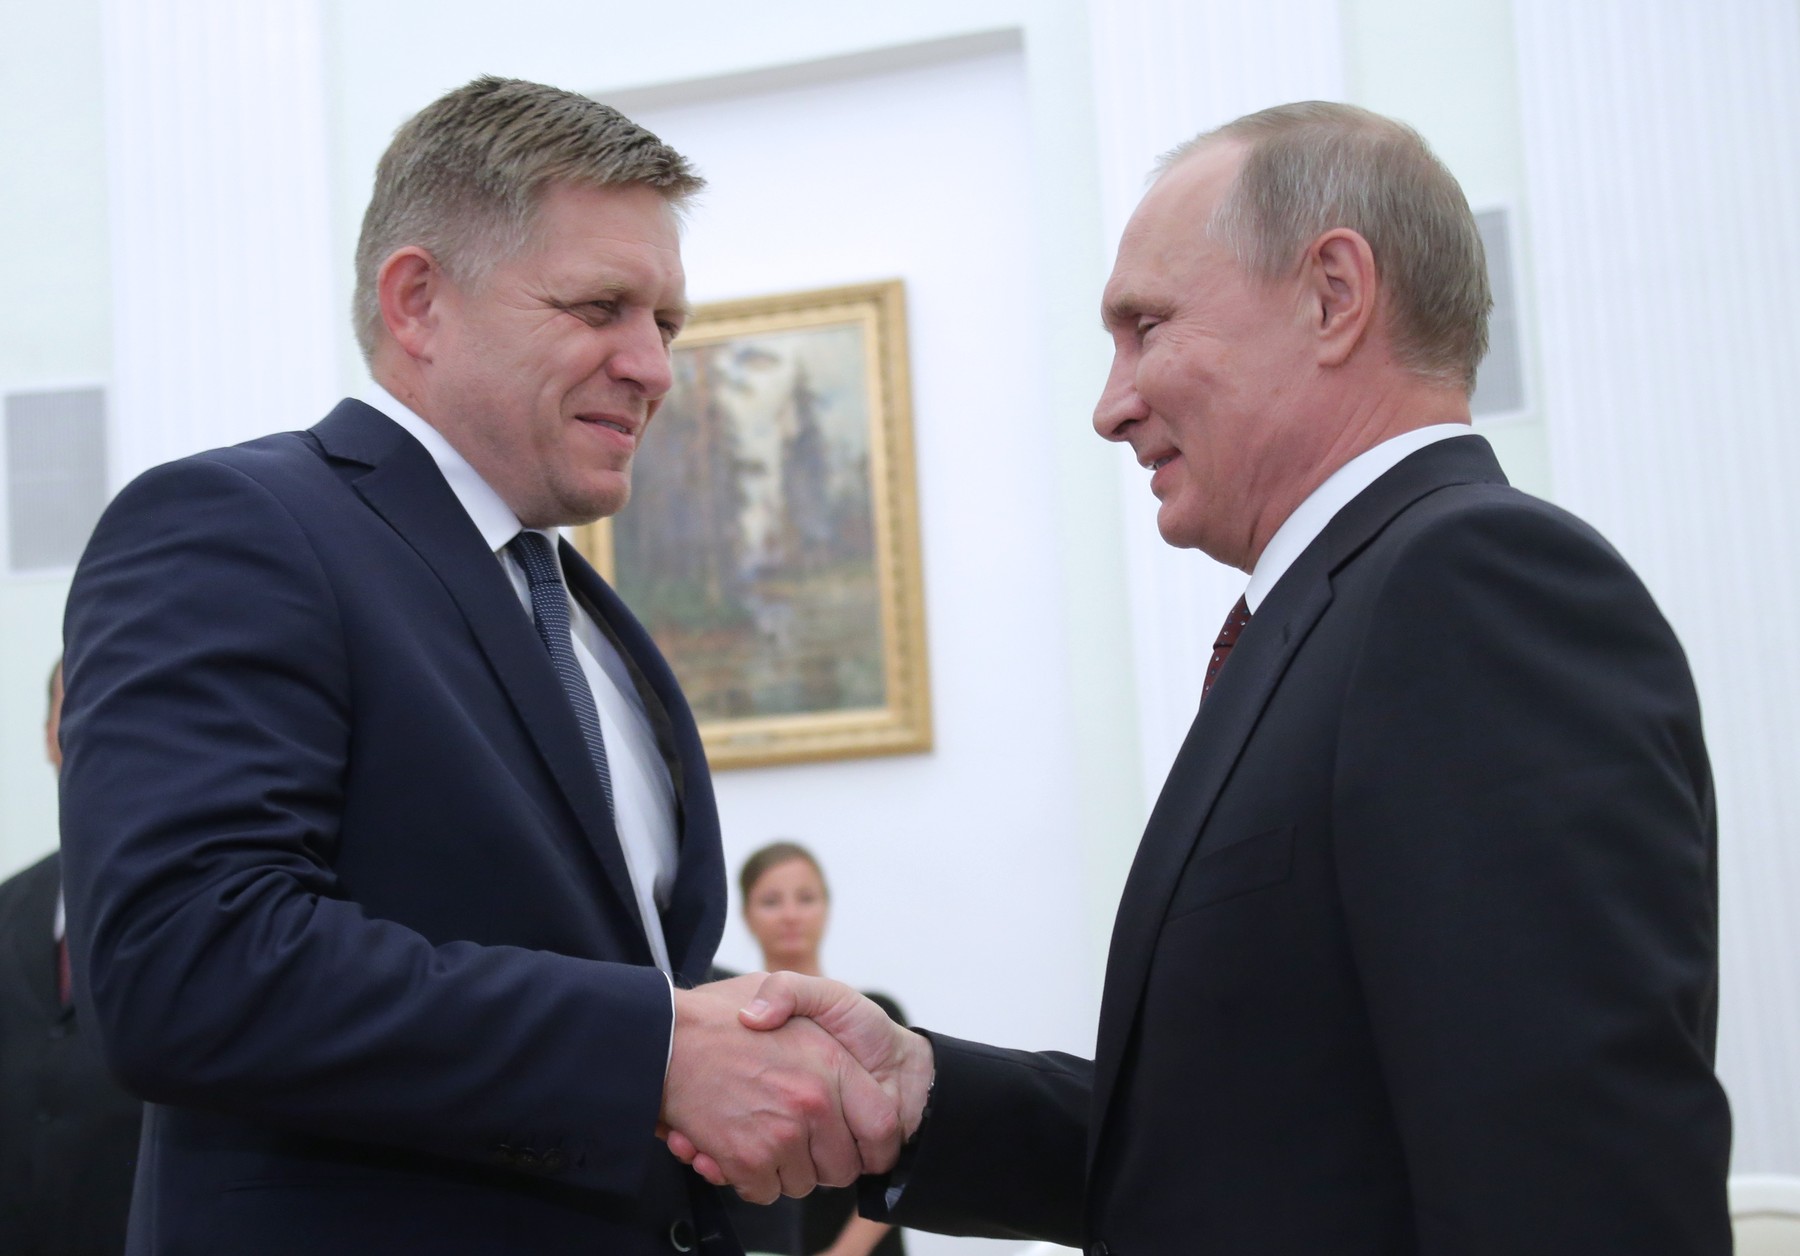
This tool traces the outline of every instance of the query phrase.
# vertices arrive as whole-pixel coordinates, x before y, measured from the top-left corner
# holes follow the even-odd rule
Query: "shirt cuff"
[[[668,972],[662,972],[669,989],[669,1004],[670,1008],[669,1033],[665,1062],[665,1091],[667,1084],[668,1072],[672,1062],[673,1036],[675,1021],[675,990],[672,978]]]

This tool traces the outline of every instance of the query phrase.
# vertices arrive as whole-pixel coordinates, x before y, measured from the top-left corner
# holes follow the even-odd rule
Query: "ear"
[[[445,297],[448,280],[430,253],[421,247],[410,245],[397,250],[384,261],[377,277],[377,294],[383,321],[391,337],[411,358],[430,363],[442,312],[438,307]]]
[[[1374,323],[1379,284],[1371,247],[1358,232],[1338,227],[1319,236],[1306,252],[1304,267],[1308,313],[1314,326],[1317,360],[1323,366],[1341,366],[1369,334]]]

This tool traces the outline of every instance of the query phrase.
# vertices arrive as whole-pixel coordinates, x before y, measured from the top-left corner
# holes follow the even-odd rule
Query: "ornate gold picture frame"
[[[722,768],[929,750],[932,736],[920,563],[903,286],[899,280],[713,304],[697,309],[674,349],[675,381],[633,465],[633,499],[619,516],[577,531],[576,543],[640,617],[669,659],[695,712],[712,766]]]

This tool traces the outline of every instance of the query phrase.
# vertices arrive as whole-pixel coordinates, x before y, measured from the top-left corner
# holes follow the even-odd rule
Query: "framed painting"
[[[674,382],[634,462],[632,500],[618,516],[577,531],[576,544],[614,585],[667,655],[695,712],[712,766],[722,768],[929,750],[932,737],[919,552],[903,285],[893,281],[712,304],[697,310],[674,347]]]

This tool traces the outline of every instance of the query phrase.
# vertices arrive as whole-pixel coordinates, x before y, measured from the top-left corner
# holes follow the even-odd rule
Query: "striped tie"
[[[613,806],[612,781],[595,698],[573,650],[567,594],[560,578],[557,559],[548,540],[540,532],[522,531],[507,546],[527,575],[534,622],[566,692],[584,738],[610,812]]]

